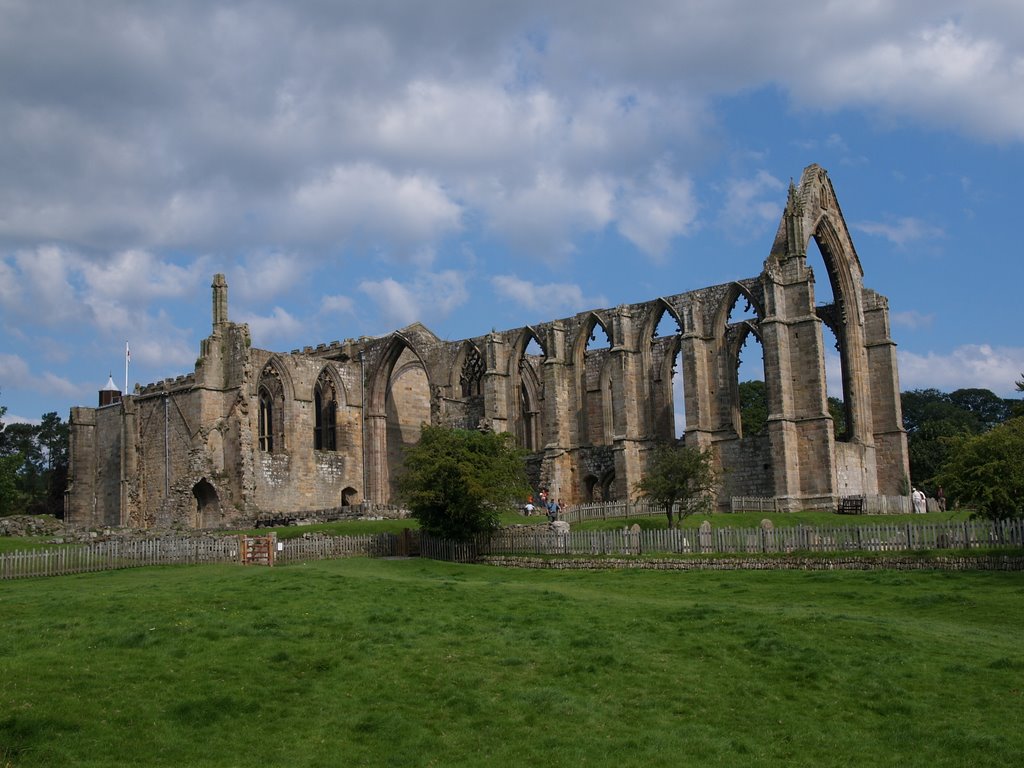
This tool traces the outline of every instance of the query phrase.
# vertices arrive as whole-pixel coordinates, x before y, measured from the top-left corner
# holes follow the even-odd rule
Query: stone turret
[[[112,378],[112,374],[110,374],[107,384],[99,391],[99,397],[98,404],[100,408],[120,402],[122,398],[122,393],[115,384]]]

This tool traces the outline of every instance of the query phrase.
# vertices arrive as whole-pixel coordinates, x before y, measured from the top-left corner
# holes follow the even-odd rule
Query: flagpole
[[[130,356],[130,350],[129,345],[127,339],[126,342],[125,372],[125,384],[124,395],[127,396],[128,394],[129,370]]]

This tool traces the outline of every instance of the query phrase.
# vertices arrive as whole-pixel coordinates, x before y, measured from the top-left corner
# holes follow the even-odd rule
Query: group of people
[[[532,495],[528,497],[523,509],[526,516],[531,516],[536,512],[547,515],[549,521],[553,522],[558,519],[561,508],[560,502],[556,499],[550,498],[546,488],[542,488],[539,493],[536,505]]]
[[[911,500],[914,513],[919,514],[925,514],[927,511],[927,495],[916,487],[912,489]],[[939,511],[944,512],[946,508],[944,491],[940,485],[935,498]]]

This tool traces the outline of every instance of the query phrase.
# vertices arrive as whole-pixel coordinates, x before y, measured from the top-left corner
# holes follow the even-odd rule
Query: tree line
[[[907,432],[911,477],[906,479],[907,493],[912,482],[934,496],[941,485],[948,501],[974,507],[988,517],[1024,516],[1024,400],[1001,398],[987,389],[969,388],[947,393],[934,389],[917,389],[901,393],[904,426]],[[401,483],[402,495],[426,529],[461,535],[496,524],[499,510],[514,497],[530,490],[520,469],[525,455],[513,445],[509,435],[484,435],[426,426],[420,445],[406,456],[406,469]],[[54,412],[43,414],[39,424],[3,423],[7,409],[0,404],[0,516],[21,513],[63,515],[63,500],[68,470],[68,425]],[[713,479],[708,473],[709,458],[675,454],[680,448],[668,446],[658,452],[648,479],[634,490],[643,496],[666,503],[670,511],[673,503],[706,494]],[[763,381],[740,382],[741,422],[745,436],[764,431],[768,412]],[[828,403],[838,436],[846,432],[845,408],[841,399],[830,397]],[[675,485],[658,486],[665,476],[676,477]],[[1024,373],[1015,388],[1024,393]]]
[[[3,421],[8,409],[0,404],[0,516],[15,514],[50,514],[63,518],[64,498],[68,469],[68,425],[54,412],[44,413],[39,424],[7,423]]]
[[[963,388],[947,393],[933,388],[904,391],[900,394],[904,427],[907,431],[910,472],[903,491],[909,494],[912,485],[935,497],[941,487],[946,498],[952,503],[973,507],[988,518],[1024,515],[1024,400],[1000,397],[986,388]],[[739,384],[742,429],[745,436],[764,432],[768,414],[764,381],[747,381]],[[846,411],[842,400],[829,396],[828,407],[835,424],[835,433],[839,438],[846,433]],[[1015,383],[1017,391],[1024,392],[1024,377]]]

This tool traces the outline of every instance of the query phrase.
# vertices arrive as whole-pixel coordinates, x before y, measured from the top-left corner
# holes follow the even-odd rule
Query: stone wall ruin
[[[419,322],[385,336],[319,344],[285,354],[252,348],[247,326],[228,320],[227,285],[222,275],[214,276],[212,334],[202,342],[195,372],[142,387],[108,406],[72,408],[67,521],[78,526],[224,527],[261,516],[392,500],[403,448],[416,440],[422,423],[510,432],[529,453],[530,480],[565,504],[630,497],[653,445],[676,439],[673,380],[681,376],[686,445],[712,448],[722,481],[718,503],[724,510],[733,496],[774,496],[785,510],[833,503],[842,495],[898,494],[909,472],[895,355],[886,298],[863,286],[863,270],[825,170],[813,164],[791,188],[775,239],[760,276],[457,341],[443,341]],[[743,435],[736,368],[747,342],[761,346],[768,417],[761,434]],[[840,357],[846,432],[837,436],[827,402],[824,338],[833,338]],[[816,306],[814,274],[806,260],[812,239],[822,256],[834,301]],[[749,309],[735,320],[737,306]]]

